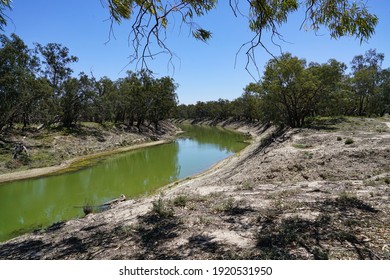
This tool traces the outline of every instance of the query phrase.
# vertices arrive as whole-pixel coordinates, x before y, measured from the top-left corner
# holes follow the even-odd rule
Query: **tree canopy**
[[[296,57],[289,53],[285,53],[278,57],[270,59],[267,64],[261,80],[256,83],[250,83],[245,87],[241,96],[232,101],[220,99],[218,101],[198,102],[193,105],[181,105],[177,107],[177,118],[202,119],[207,118],[217,120],[232,118],[238,120],[258,121],[262,123],[269,123],[285,125],[292,127],[303,127],[316,117],[355,116],[382,116],[390,111],[390,69],[381,69],[381,63],[384,58],[384,54],[378,53],[374,49],[370,49],[363,55],[356,55],[351,62],[351,73],[346,73],[347,65],[334,59],[329,59],[327,63],[320,64],[315,62],[308,63],[305,59]]]
[[[142,125],[153,125],[158,130],[160,121],[171,116],[177,104],[177,97],[176,93],[177,85],[171,77],[154,78],[152,71],[127,72],[127,77],[113,81],[106,77],[97,80],[81,72],[77,77],[72,76],[73,70],[70,65],[78,61],[77,57],[70,54],[69,49],[57,43],[49,43],[45,45],[35,44],[35,49],[29,49],[22,39],[13,33],[10,38],[4,35],[0,35],[0,134],[2,129],[11,127],[16,123],[23,123],[23,128],[27,128],[32,124],[44,124],[48,126],[52,124],[57,124],[67,127],[72,127],[80,121],[109,122],[124,123],[130,127],[136,125],[140,131]]]

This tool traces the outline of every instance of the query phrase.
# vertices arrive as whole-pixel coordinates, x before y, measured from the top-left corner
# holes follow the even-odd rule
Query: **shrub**
[[[346,145],[350,145],[350,144],[354,143],[353,139],[349,138],[347,139],[346,139],[345,143]]]
[[[166,218],[174,216],[172,215],[174,214],[172,209],[166,205],[166,202],[160,197],[157,201],[154,201],[152,202],[152,206],[151,213],[161,218]]]
[[[85,216],[86,215],[93,213],[93,205],[90,203],[86,203],[82,208]]]
[[[185,207],[187,203],[188,199],[188,197],[183,195],[180,195],[176,197],[173,202],[174,206],[179,207]]]

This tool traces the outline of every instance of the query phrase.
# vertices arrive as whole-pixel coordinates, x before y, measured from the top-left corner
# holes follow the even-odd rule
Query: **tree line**
[[[245,87],[242,96],[232,101],[221,99],[217,101],[199,102],[189,105],[179,105],[175,116],[179,118],[196,119],[208,118],[217,119],[226,119],[230,117],[239,120],[247,120],[283,124],[293,127],[301,127],[306,124],[308,118],[319,116],[382,116],[390,111],[390,68],[382,69],[382,63],[384,59],[384,54],[371,49],[363,55],[356,55],[351,62],[351,72],[346,74],[347,66],[343,63],[331,58],[327,63],[320,64],[313,62],[307,63],[305,59],[299,58],[287,53],[269,60],[262,77],[257,83],[251,83]]]
[[[114,81],[106,77],[97,79],[82,72],[75,78],[71,66],[78,58],[70,54],[68,48],[56,43],[42,45],[37,43],[33,49],[28,48],[21,38],[14,34],[9,37],[0,34],[0,129],[11,127],[16,123],[22,123],[24,128],[28,127],[32,124],[49,125],[56,123],[68,128],[81,121],[125,123],[130,126],[136,126],[140,131],[143,124],[154,125],[157,130],[160,121],[173,116],[188,119],[228,119],[245,120],[285,124],[292,127],[301,127],[307,123],[308,118],[319,116],[382,116],[390,111],[390,68],[382,69],[384,54],[371,49],[364,54],[355,56],[352,61],[349,74],[345,64],[334,59],[322,64],[307,61],[287,53],[269,60],[262,77],[257,83],[251,83],[245,87],[242,95],[232,101],[221,99],[215,101],[201,102],[191,105],[177,105],[177,85],[171,77],[155,78],[150,70],[127,72],[127,76]]]
[[[136,72],[127,71],[127,76],[114,81],[106,77],[98,79],[81,72],[77,77],[72,76],[73,72],[71,65],[77,62],[78,58],[70,54],[68,48],[56,43],[51,43],[44,45],[37,43],[33,49],[28,48],[21,38],[13,34],[9,37],[0,34],[0,130],[7,127],[11,127],[16,123],[22,123],[24,128],[28,127],[32,124],[50,125],[56,123],[68,128],[80,121],[107,122],[125,123],[131,126],[133,125],[141,129],[141,124],[154,125],[157,130],[160,121],[170,116],[178,102],[176,93],[177,85],[171,77],[155,78],[150,70],[143,70]]]

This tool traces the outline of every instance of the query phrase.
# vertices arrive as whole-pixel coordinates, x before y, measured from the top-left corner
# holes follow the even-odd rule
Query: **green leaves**
[[[110,13],[112,17],[116,22],[120,23],[122,19],[128,19],[130,18],[133,2],[132,0],[108,0],[108,4]]]
[[[212,33],[211,32],[201,28],[198,29],[192,32],[193,37],[198,40],[205,42],[211,38],[212,37]]]
[[[11,8],[10,3],[11,5],[11,0],[1,0],[0,3],[0,29],[1,31],[5,30],[3,28],[7,23],[5,18],[6,16],[4,12],[6,10]]]
[[[328,28],[331,37],[336,39],[345,36],[354,36],[362,41],[367,40],[374,34],[375,27],[378,21],[376,16],[369,13],[363,2],[355,2],[351,3],[347,0],[310,0],[306,2],[308,7],[307,14],[311,22],[311,25],[314,30],[318,30],[322,26]]]

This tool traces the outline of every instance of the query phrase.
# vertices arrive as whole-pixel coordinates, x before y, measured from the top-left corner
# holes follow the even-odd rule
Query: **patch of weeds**
[[[390,178],[388,177],[387,176],[384,180],[384,181],[386,184],[390,184]]]
[[[252,190],[254,188],[250,181],[246,181],[241,185],[240,185],[238,189],[241,190]]]
[[[291,145],[294,146],[292,147],[299,149],[307,149],[312,147],[312,145],[307,144],[295,143]]]
[[[350,138],[347,138],[344,143],[347,145],[353,144],[354,142],[354,140]]]
[[[337,139],[337,141],[342,141],[342,137],[338,136]]]
[[[206,216],[201,216],[199,217],[198,218],[197,223],[199,224],[206,225],[206,226],[211,224],[212,223],[214,219],[212,217]]]
[[[174,206],[179,207],[184,207],[186,206],[188,201],[188,197],[184,195],[180,195],[176,197],[173,201]]]
[[[83,211],[85,216],[94,212],[94,204],[92,200],[85,200],[85,202],[83,206],[82,207]]]
[[[151,214],[159,217],[160,218],[166,218],[173,217],[174,213],[173,209],[167,205],[167,204],[161,197],[157,200],[152,202]]]
[[[379,184],[379,182],[375,180],[364,180],[363,182],[365,186],[375,186]]]
[[[17,160],[10,160],[5,163],[5,167],[8,169],[12,169],[11,170],[20,168],[24,165],[22,163]]]
[[[214,208],[216,211],[223,212],[230,212],[234,210],[234,209],[238,207],[238,206],[234,198],[230,197],[222,202],[221,204],[217,204]]]
[[[314,155],[312,152],[308,152],[306,151],[305,150],[304,155],[307,159],[312,159]]]

